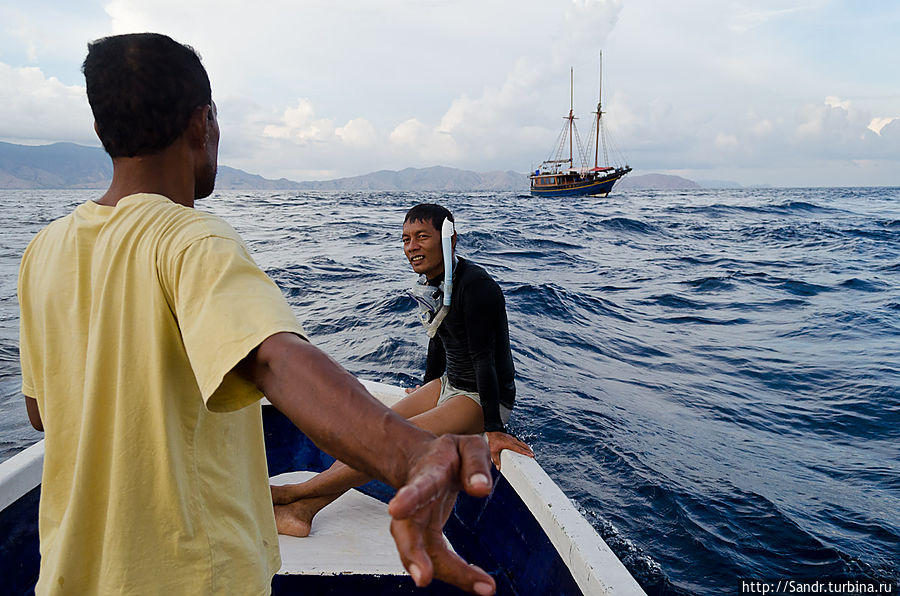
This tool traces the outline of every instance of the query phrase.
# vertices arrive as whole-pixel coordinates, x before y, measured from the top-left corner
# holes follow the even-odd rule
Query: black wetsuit
[[[454,274],[450,309],[428,346],[424,383],[441,377],[445,371],[452,386],[459,389],[478,393],[482,404],[485,431],[505,431],[499,408],[500,404],[512,410],[515,398],[515,373],[510,347],[508,325],[504,298],[499,286],[483,268],[459,257]],[[442,280],[442,276],[429,282],[437,286]]]

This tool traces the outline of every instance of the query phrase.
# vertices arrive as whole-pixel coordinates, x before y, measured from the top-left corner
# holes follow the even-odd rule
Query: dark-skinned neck
[[[193,156],[186,139],[182,136],[166,148],[155,154],[132,157],[113,158],[113,176],[111,184],[105,194],[96,203],[115,207],[121,199],[127,196],[140,193],[149,193],[161,195],[179,204],[189,207],[194,207],[195,182]]]

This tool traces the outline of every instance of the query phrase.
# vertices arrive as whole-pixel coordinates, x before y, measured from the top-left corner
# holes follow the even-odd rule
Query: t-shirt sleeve
[[[28,257],[31,245],[29,245],[24,254],[20,267],[17,292],[20,309],[19,326],[20,324],[19,345],[20,369],[22,377],[21,391],[24,396],[38,398],[38,393],[35,387],[33,362],[34,354],[31,348],[31,339],[34,327],[29,306],[31,297],[25,294],[23,279],[27,274],[28,268]]]
[[[193,241],[176,255],[168,272],[173,304],[185,349],[206,406],[210,411],[229,411],[239,409],[259,399],[261,394],[253,383],[234,372],[234,367],[267,337],[280,332],[291,332],[306,337],[304,332],[278,287],[255,263],[239,238],[211,235]]]

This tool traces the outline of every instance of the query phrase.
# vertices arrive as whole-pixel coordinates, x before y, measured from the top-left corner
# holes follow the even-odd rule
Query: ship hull
[[[531,176],[531,196],[552,197],[581,196],[606,196],[611,192],[615,183],[631,170],[631,168],[622,168],[607,176],[587,178],[567,176],[551,176],[545,175]],[[549,178],[561,181],[553,184],[546,183]]]

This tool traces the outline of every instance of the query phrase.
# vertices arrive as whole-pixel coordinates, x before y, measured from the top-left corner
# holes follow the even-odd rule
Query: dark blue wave
[[[601,220],[592,227],[598,230],[610,230],[619,232],[634,233],[648,235],[657,235],[661,234],[661,230],[655,226],[639,220],[623,217],[614,217]],[[587,226],[589,230],[592,226]]]

